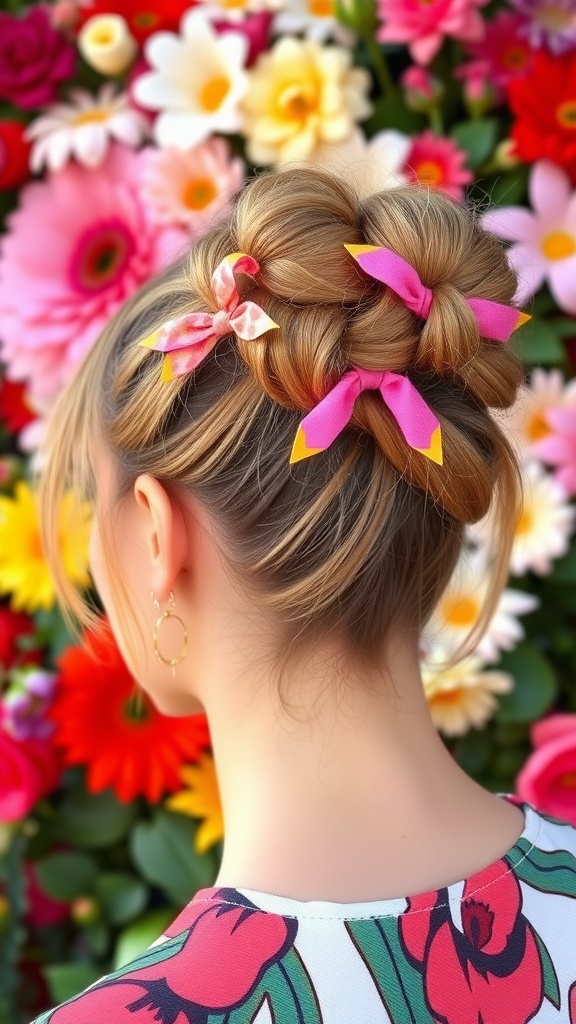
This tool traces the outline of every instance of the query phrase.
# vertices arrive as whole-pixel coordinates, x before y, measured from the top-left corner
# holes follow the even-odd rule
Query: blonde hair
[[[316,168],[296,168],[262,175],[246,185],[226,223],[198,241],[184,262],[134,295],[109,324],[59,400],[50,421],[44,449],[41,499],[44,546],[64,609],[82,622],[94,626],[93,615],[62,569],[56,514],[65,487],[84,495],[94,488],[93,443],[102,438],[117,468],[117,501],[121,501],[141,471],[190,490],[209,512],[231,568],[245,587],[277,618],[281,649],[291,641],[338,635],[358,657],[377,664],[387,640],[398,625],[418,632],[425,625],[447,584],[463,546],[464,528],[492,510],[498,528],[490,585],[483,611],[459,655],[470,652],[486,628],[507,577],[510,550],[522,500],[516,455],[488,409],[509,407],[524,377],[521,364],[509,345],[482,339],[465,295],[511,303],[517,283],[500,244],[478,226],[472,213],[438,192],[410,185],[375,194],[361,201],[344,179]],[[291,466],[288,457],[299,421],[351,365],[407,373],[441,422],[445,463],[440,467],[410,448],[378,395],[366,392],[357,399],[351,424],[328,451]],[[246,252],[261,264],[257,280],[238,276],[240,294],[257,301],[281,328],[253,341],[224,337],[194,374],[160,383],[161,355],[136,344],[172,316],[214,308],[210,276],[223,257],[234,251]],[[388,246],[411,263],[434,294],[430,316],[424,323],[389,289],[365,277],[343,247],[345,243]],[[115,590],[123,592],[122,612],[129,613],[131,599],[121,580],[114,579]],[[111,530],[109,568],[114,566]]]

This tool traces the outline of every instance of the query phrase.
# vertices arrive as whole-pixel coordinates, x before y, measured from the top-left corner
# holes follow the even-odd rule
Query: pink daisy
[[[244,166],[241,158],[231,158],[229,146],[223,139],[214,137],[185,152],[170,148],[158,150],[152,148],[148,151],[142,174],[142,195],[161,224],[183,225],[195,236],[206,230],[226,213],[233,195],[240,186],[244,176]]]
[[[114,143],[104,163],[92,171],[73,163],[41,182],[30,183],[20,193],[21,204],[7,219],[7,230],[0,255],[0,317],[2,321],[2,356],[10,379],[26,381],[32,402],[44,408],[55,397],[116,309],[147,279],[181,253],[184,246],[184,233],[157,226],[143,201],[139,190],[143,156]]]
[[[467,44],[465,48],[473,59],[472,68],[482,67],[486,78],[501,95],[508,82],[526,75],[530,72],[533,62],[533,53],[526,38],[522,36],[521,31],[526,19],[512,12],[500,11],[492,21],[486,22],[486,31],[483,39],[477,42]]]
[[[379,0],[379,13],[384,23],[378,33],[378,39],[383,42],[407,43],[412,59],[419,64],[428,64],[438,52],[446,36],[465,41],[481,40],[484,33],[484,23],[477,9],[486,5],[489,0],[429,0],[425,3],[420,0]]]
[[[462,199],[464,191],[463,187],[473,180],[472,172],[464,166],[467,155],[450,139],[436,136],[432,131],[428,130],[412,139],[412,144],[403,171],[409,181],[440,189],[456,199]]]
[[[555,479],[569,496],[576,496],[576,408],[567,406],[547,409],[545,416],[546,423],[550,432],[534,445],[534,452],[544,463],[556,468]]]

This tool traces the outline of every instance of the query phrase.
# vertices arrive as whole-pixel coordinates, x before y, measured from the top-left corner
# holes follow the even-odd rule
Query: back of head
[[[346,181],[318,169],[300,168],[265,174],[247,184],[227,222],[200,240],[183,263],[134,297],[108,327],[58,403],[47,435],[43,487],[44,542],[65,603],[82,616],[81,604],[58,565],[55,510],[64,486],[90,482],[92,439],[100,435],[115,458],[119,501],[141,471],[188,488],[210,513],[229,565],[240,582],[277,619],[279,644],[336,634],[361,658],[378,661],[391,634],[398,628],[419,632],[448,582],[462,547],[464,528],[495,508],[499,529],[491,587],[484,611],[467,648],[480,637],[506,579],[509,553],[519,508],[519,475],[515,456],[489,410],[510,406],[523,379],[522,366],[508,345],[483,338],[466,298],[477,297],[510,304],[517,285],[500,244],[478,226],[471,212],[438,193],[416,186],[399,187],[360,200]],[[327,451],[291,466],[288,458],[299,421],[352,366],[407,374],[441,423],[444,461],[439,466],[407,444],[393,416],[375,392],[364,392],[357,399],[350,424]],[[136,344],[168,319],[186,312],[214,310],[211,276],[223,257],[237,250],[251,255],[261,267],[255,278],[236,275],[240,296],[257,302],[280,327],[252,341],[225,336],[194,373],[161,383],[159,354]],[[434,296],[426,321],[411,312],[391,289],[365,275],[343,244],[385,246],[411,263]]]

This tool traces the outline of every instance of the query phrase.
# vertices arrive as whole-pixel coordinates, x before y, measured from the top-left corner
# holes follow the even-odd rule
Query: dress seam
[[[389,913],[374,914],[365,916],[331,915],[325,917],[312,914],[287,914],[280,911],[267,910],[256,905],[255,908],[261,912],[296,920],[340,921],[374,920],[374,919],[399,917],[407,914],[426,913],[445,907],[455,903],[464,901],[462,897],[451,897],[446,902],[429,907],[419,908],[407,908],[399,914]],[[505,876],[516,869],[535,847],[542,827],[542,818],[538,815],[538,824],[534,839],[529,847],[518,860],[495,878],[473,890],[466,893],[467,899],[500,881]],[[216,895],[210,898],[193,898],[192,903],[214,903],[240,907],[247,910],[246,904],[218,898]],[[446,886],[442,886],[437,890],[430,890],[426,893],[416,894],[412,897],[397,897],[391,898],[399,901],[413,898],[449,888],[458,882]],[[516,848],[522,837],[520,837],[511,849],[499,859],[504,860]],[[484,868],[475,874],[481,874],[488,869]]]

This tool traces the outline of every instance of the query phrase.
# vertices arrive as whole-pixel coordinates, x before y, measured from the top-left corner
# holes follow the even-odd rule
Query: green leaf
[[[159,809],[151,821],[137,823],[131,834],[130,847],[134,862],[146,880],[159,887],[176,906],[186,905],[197,890],[212,885],[214,878],[214,865],[212,856],[198,854],[193,846],[197,824],[191,818]]]
[[[110,930],[104,921],[98,921],[94,923],[83,927],[83,934],[91,949],[95,956],[100,957],[104,956],[108,948],[110,940]]]
[[[515,684],[513,690],[500,697],[496,718],[499,723],[529,723],[541,717],[553,703],[557,695],[558,681],[552,665],[529,641],[524,641],[513,650],[502,655],[498,668],[514,676]]]
[[[176,917],[176,911],[169,908],[163,908],[148,913],[122,930],[117,941],[113,961],[115,975],[121,976],[126,970],[138,969],[165,959],[179,952],[187,937],[187,932],[149,949]]]
[[[561,999],[558,979],[554,965],[547,947],[538,933],[533,928],[533,933],[538,949],[543,972],[544,990],[544,996],[559,1010],[561,1006]]]
[[[68,794],[59,807],[57,827],[59,836],[64,840],[88,848],[99,848],[108,847],[127,835],[137,816],[137,805],[133,803],[124,804],[119,802],[112,791],[108,790],[96,795],[90,795],[83,788]]]
[[[54,899],[64,901],[70,901],[78,897],[92,892],[98,873],[98,867],[96,861],[87,854],[72,851],[51,854],[36,862],[36,870],[41,888]]]
[[[564,347],[551,322],[534,316],[515,336],[515,346],[521,359],[526,366],[541,365],[550,365],[561,364],[565,361],[566,355]]]
[[[311,982],[309,974],[305,968],[297,950],[292,946],[282,959],[281,963],[293,991],[297,993],[302,1018],[308,1024],[322,1024],[322,1015],[318,1002],[316,992]]]
[[[576,583],[576,538],[572,540],[569,551],[562,557],[555,561],[551,572],[548,576],[548,582],[567,584],[571,584]]]
[[[470,775],[476,776],[485,770],[490,761],[493,751],[493,745],[490,737],[485,731],[471,730],[456,744],[456,759],[461,768]]]
[[[531,845],[527,839],[520,839],[516,845],[523,851],[524,855],[513,867],[514,871],[518,878],[533,888],[543,893],[560,895],[576,898],[576,857],[567,850],[559,850],[547,851]]]
[[[379,99],[375,104],[372,115],[364,124],[364,130],[369,138],[381,130],[393,128],[409,134],[420,131],[426,126],[426,120],[420,115],[408,109],[398,94]]]
[[[50,992],[51,999],[54,1003],[58,1004],[72,998],[98,980],[103,973],[92,965],[81,963],[61,963],[57,964],[46,965],[43,970]]]
[[[497,141],[498,123],[494,118],[484,120],[466,121],[455,125],[450,132],[452,138],[467,154],[469,163],[472,168],[476,168],[488,158],[493,151]]]
[[[529,170],[528,166],[522,166],[511,171],[501,174],[489,188],[489,196],[491,205],[496,206],[505,206],[521,204],[526,197],[528,181]]]
[[[422,975],[409,961],[402,946],[400,936],[400,920],[395,917],[373,919],[358,919],[345,922],[345,926],[372,976],[379,994],[393,1024],[435,1024],[425,1001]]]
[[[96,882],[95,894],[100,903],[109,922],[115,925],[123,925],[137,917],[142,913],[146,905],[148,897],[148,890],[145,884],[138,878],[131,874],[123,872],[109,872],[99,876]]]

